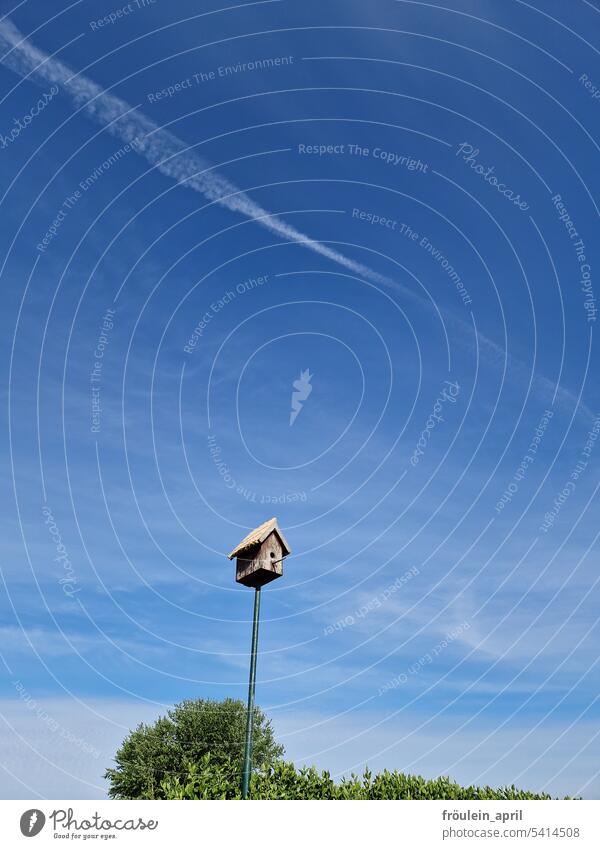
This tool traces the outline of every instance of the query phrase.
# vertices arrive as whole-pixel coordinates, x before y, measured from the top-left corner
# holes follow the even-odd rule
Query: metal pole
[[[247,799],[249,787],[252,764],[252,740],[255,685],[259,617],[260,607],[260,598],[261,588],[257,587],[255,591],[254,609],[249,684],[247,710],[245,743],[243,771],[242,776],[242,799]]]

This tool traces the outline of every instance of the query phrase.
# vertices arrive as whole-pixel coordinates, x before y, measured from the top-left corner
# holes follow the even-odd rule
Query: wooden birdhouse
[[[236,565],[236,581],[256,589],[283,575],[283,559],[292,552],[278,525],[276,518],[272,518],[261,525],[247,535],[229,555],[229,559],[237,558]]]

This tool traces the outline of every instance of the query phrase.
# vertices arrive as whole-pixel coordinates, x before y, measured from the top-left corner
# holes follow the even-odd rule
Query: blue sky
[[[252,594],[237,584],[226,554],[252,527],[276,514],[293,548],[283,577],[263,591],[257,699],[271,716],[290,757],[342,773],[368,765],[598,798],[598,411],[595,279],[599,207],[600,11],[590,2],[466,2],[273,2],[234,4],[75,2],[51,7],[29,0],[15,7],[3,2],[0,26],[0,178],[2,189],[3,510],[0,701],[3,797],[95,798],[106,793],[101,774],[127,730],[187,697],[246,697]],[[290,426],[294,382],[301,380],[300,412]]]

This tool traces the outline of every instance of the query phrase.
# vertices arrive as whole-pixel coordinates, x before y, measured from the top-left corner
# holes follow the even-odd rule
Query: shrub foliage
[[[360,800],[421,799],[507,800],[550,799],[547,794],[536,794],[520,790],[513,786],[497,789],[473,786],[464,787],[443,776],[429,781],[419,776],[387,771],[373,775],[367,768],[361,777],[353,775],[336,783],[328,771],[319,772],[315,767],[296,768],[292,763],[279,761],[269,766],[264,766],[254,771],[251,781],[250,798],[265,800],[300,800],[315,799]],[[172,799],[240,799],[240,775],[233,770],[231,764],[216,761],[208,753],[197,763],[189,764],[186,777],[170,776],[162,782],[161,798]]]
[[[246,718],[246,705],[240,700],[227,699],[220,701],[198,699],[183,701],[151,725],[141,724],[129,734],[115,756],[116,767],[106,770],[105,776],[109,781],[109,797],[119,799],[143,799],[164,798],[163,782],[187,776],[189,764],[203,764],[209,752],[211,769],[221,769],[229,775],[233,786],[241,772]],[[253,751],[253,763],[259,767],[273,764],[283,755],[283,747],[275,742],[271,724],[260,709],[256,707],[254,716]]]
[[[246,708],[241,700],[201,700],[185,700],[151,725],[142,724],[128,735],[115,756],[116,767],[106,770],[110,797],[118,799],[239,799],[245,729]],[[552,797],[520,790],[513,786],[497,789],[473,786],[464,787],[443,776],[433,780],[389,770],[374,775],[367,768],[360,777],[353,774],[336,782],[328,771],[320,771],[313,767],[298,768],[282,760],[283,747],[276,743],[270,722],[260,709],[255,708],[253,743],[253,771],[250,788],[250,798],[266,800],[345,799],[354,800],[419,799],[509,800],[548,799]]]

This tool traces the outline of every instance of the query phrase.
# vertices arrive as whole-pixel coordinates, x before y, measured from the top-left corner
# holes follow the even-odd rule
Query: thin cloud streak
[[[315,240],[268,212],[229,181],[211,170],[213,166],[195,153],[175,135],[159,126],[125,101],[109,93],[87,77],[78,74],[60,61],[51,57],[28,41],[10,21],[2,21],[0,25],[0,48],[4,54],[0,62],[22,77],[29,77],[38,83],[58,85],[62,90],[70,95],[75,105],[80,108],[95,122],[106,127],[109,133],[125,143],[135,145],[135,150],[162,173],[224,207],[252,219],[261,219],[257,222],[266,229],[283,238],[301,243],[313,251],[366,278],[384,285],[400,286],[366,266]],[[408,294],[412,294],[408,288],[400,287]]]
[[[39,85],[56,85],[70,96],[75,106],[121,141],[132,146],[134,150],[161,173],[183,186],[198,192],[211,202],[253,220],[263,228],[286,240],[298,243],[353,273],[373,282],[395,290],[430,309],[435,308],[427,300],[403,284],[388,277],[308,236],[266,210],[228,180],[215,172],[212,165],[194,152],[174,134],[164,129],[122,99],[110,94],[99,85],[33,45],[8,18],[0,21],[0,63],[22,77],[31,79]],[[556,394],[556,401],[570,409],[578,402],[576,396],[543,376],[535,376],[532,383],[538,395],[547,403]],[[476,330],[479,351],[491,365],[504,369],[505,349]],[[444,320],[455,327],[459,342],[468,344],[474,332],[472,324],[444,310]],[[529,367],[506,354],[507,366],[528,380],[530,376]],[[587,423],[593,423],[597,416],[581,402],[578,411]]]

